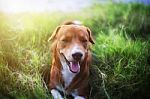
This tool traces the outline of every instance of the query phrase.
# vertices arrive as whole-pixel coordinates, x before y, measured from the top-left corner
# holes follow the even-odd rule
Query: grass
[[[92,30],[96,43],[92,48],[92,51],[94,56],[93,63],[91,66],[91,73],[89,82],[91,86],[91,99],[98,99],[100,98],[105,99],[147,99],[150,97],[150,93],[149,89],[150,83],[149,79],[150,75],[150,64],[149,60],[150,56],[150,38],[150,16],[150,7],[145,5],[137,4],[111,4],[103,5],[96,4],[89,9],[85,9],[79,12],[71,13],[64,13],[60,12],[50,13],[31,13],[11,14],[7,14],[1,13],[0,16],[0,80],[0,98],[7,99],[15,98],[16,99],[46,99],[44,98],[53,99],[49,93],[46,84],[42,75],[47,75],[44,70],[48,71],[50,67],[51,61],[50,43],[47,42],[48,37],[50,36],[55,27],[65,20],[72,19],[72,20],[76,19],[80,20],[87,26]],[[108,76],[103,80],[101,76],[101,72]]]

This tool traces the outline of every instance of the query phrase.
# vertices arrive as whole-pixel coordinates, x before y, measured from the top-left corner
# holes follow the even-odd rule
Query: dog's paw
[[[85,98],[81,96],[77,96],[73,99],[85,99]]]
[[[52,89],[51,92],[52,95],[54,99],[64,99],[61,95],[56,89]]]

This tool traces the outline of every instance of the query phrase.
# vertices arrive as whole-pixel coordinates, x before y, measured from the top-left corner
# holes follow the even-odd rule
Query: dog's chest
[[[73,73],[71,72],[67,69],[63,69],[62,71],[62,75],[64,80],[65,86],[64,85],[65,88],[69,86],[71,83],[73,79],[76,75],[76,73]]]

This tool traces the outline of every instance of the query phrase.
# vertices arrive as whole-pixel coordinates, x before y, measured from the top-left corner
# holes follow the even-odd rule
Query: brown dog
[[[49,39],[49,40],[53,40],[52,50],[53,52],[52,60],[52,64],[50,74],[50,81],[49,85],[51,90],[51,93],[54,98],[55,99],[64,99],[61,93],[65,94],[66,95],[71,95],[75,98],[73,99],[87,99],[88,97],[89,92],[88,85],[89,70],[89,66],[91,59],[91,55],[89,47],[92,44],[90,43],[94,44],[90,29],[82,25],[77,21],[71,21],[69,22],[65,22],[63,25],[59,26],[58,26]]]

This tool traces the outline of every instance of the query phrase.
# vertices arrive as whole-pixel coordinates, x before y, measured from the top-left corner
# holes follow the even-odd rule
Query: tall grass
[[[149,29],[150,23],[150,19],[149,15],[150,7],[148,6],[136,4],[110,4],[102,5],[96,4],[90,8],[82,10],[83,11],[72,13],[64,13],[60,12],[50,13],[31,13],[11,14],[7,14],[1,13],[0,16],[0,80],[0,98],[7,99],[15,98],[18,99],[32,99],[34,98],[39,99],[52,98],[48,91],[47,82],[44,82],[43,74],[48,77],[48,75],[44,72],[48,72],[50,68],[51,60],[50,43],[47,42],[48,37],[50,36],[55,27],[65,20],[80,20],[87,26],[92,30],[96,43],[92,48],[93,56],[94,54],[93,63],[91,66],[91,74],[90,78],[91,92],[91,99],[100,99],[98,98],[106,99],[108,98],[113,99],[130,99],[130,98],[134,99],[141,98],[141,99],[148,98],[150,93],[149,88],[150,83],[148,79],[150,75],[149,61],[149,50],[150,46],[149,37],[150,30]],[[103,72],[107,77],[103,80],[99,72]]]

